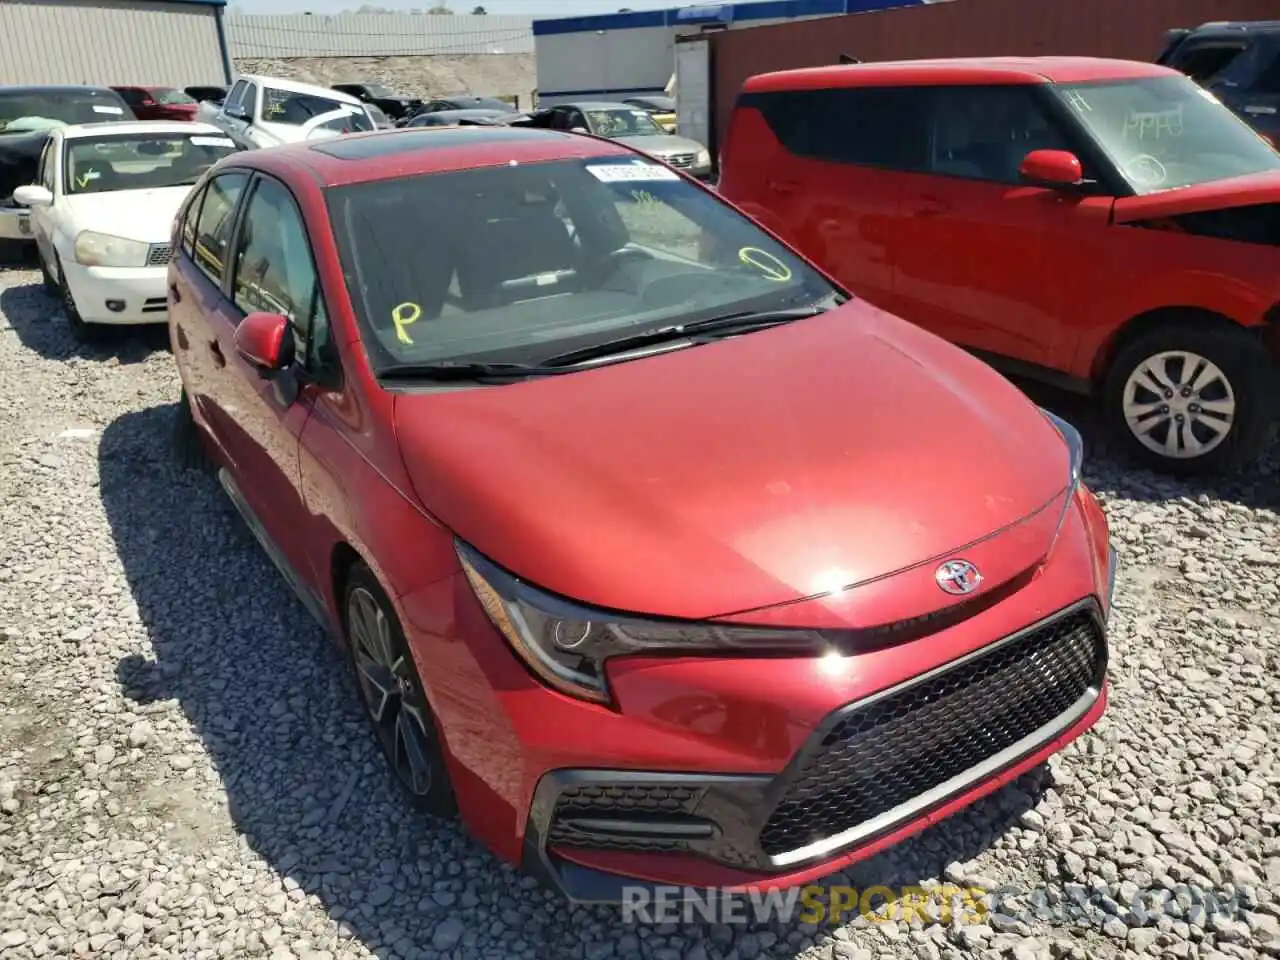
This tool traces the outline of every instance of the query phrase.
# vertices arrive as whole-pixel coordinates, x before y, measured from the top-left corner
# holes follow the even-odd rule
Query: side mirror
[[[249,116],[248,112],[242,104],[224,104],[222,108],[224,113],[228,116],[240,120],[248,120]]]
[[[19,186],[13,193],[13,199],[19,204],[30,207],[45,206],[52,204],[54,197],[47,187],[37,184]]]
[[[290,325],[287,317],[277,313],[255,312],[246,316],[236,329],[234,339],[236,349],[245,360],[264,374],[281,370],[290,365],[294,358],[294,342],[290,332]]]
[[[1083,179],[1082,165],[1077,157],[1069,151],[1055,150],[1035,150],[1025,156],[1020,166],[1019,173],[1023,182],[1031,185],[1055,189],[1071,187],[1079,185]]]

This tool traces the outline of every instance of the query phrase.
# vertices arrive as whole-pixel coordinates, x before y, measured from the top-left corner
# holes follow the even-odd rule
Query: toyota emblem
[[[944,563],[938,567],[935,573],[935,579],[941,589],[948,594],[957,595],[964,595],[972,593],[982,582],[982,575],[973,564],[965,560],[952,560]]]

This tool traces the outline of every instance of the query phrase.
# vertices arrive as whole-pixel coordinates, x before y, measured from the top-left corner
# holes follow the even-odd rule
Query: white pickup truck
[[[278,78],[253,75],[240,75],[220,106],[202,101],[194,119],[218,126],[243,149],[255,149],[376,129],[376,124],[364,105],[354,97],[330,89]]]

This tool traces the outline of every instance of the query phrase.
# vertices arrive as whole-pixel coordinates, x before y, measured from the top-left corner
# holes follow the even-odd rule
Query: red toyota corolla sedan
[[[628,883],[747,889],[792,886],[826,874],[920,830],[1037,764],[1090,726],[1105,709],[1106,625],[1116,567],[1103,514],[1080,480],[1081,439],[985,365],[937,337],[861,302],[707,188],[623,145],[565,132],[467,127],[367,134],[238,154],[220,163],[195,188],[175,224],[169,307],[172,345],[184,384],[174,442],[187,463],[208,463],[301,599],[349,650],[366,709],[397,778],[426,812],[461,816],[477,838],[579,901],[617,901]]]

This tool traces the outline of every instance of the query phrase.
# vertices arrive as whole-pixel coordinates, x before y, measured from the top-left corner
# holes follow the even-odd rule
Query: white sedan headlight
[[[709,165],[711,161],[709,151],[705,149],[700,149],[697,154],[695,166],[701,167]]]
[[[121,267],[141,267],[146,265],[150,244],[143,242],[86,230],[78,234],[75,241],[75,258],[78,263],[88,266]]]

